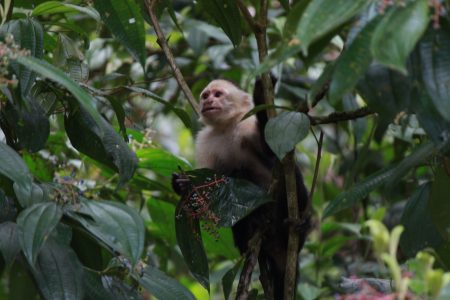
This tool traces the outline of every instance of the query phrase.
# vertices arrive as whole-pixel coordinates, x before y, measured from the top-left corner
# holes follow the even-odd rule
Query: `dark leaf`
[[[84,288],[86,292],[86,300],[127,300],[131,299],[136,300],[143,299],[141,295],[139,295],[137,291],[123,282],[118,280],[113,279],[107,276],[103,277],[93,272],[89,271],[85,268],[83,278]]]
[[[280,160],[282,160],[288,152],[292,151],[298,143],[306,137],[309,131],[310,123],[308,116],[302,113],[296,112],[284,112],[270,119],[265,128],[265,138],[268,144]]]
[[[448,201],[448,195],[450,195],[450,178],[448,173],[442,168],[441,168],[436,172],[434,181],[431,186],[431,190],[429,200],[429,209],[433,223],[439,231],[444,238],[448,239],[450,232],[448,231],[450,228],[450,201]]]
[[[185,262],[192,274],[203,287],[209,291],[209,275],[208,262],[204,247],[202,242],[199,222],[197,219],[193,219],[187,216],[185,211],[181,208],[177,207],[175,215],[175,225],[177,241],[184,258]]]
[[[59,222],[62,216],[62,210],[58,205],[53,202],[44,202],[35,204],[27,208],[20,213],[17,219],[19,241],[23,251],[29,263],[33,266],[37,256],[45,241]]]
[[[17,208],[15,202],[14,204],[14,199],[10,198],[11,197],[6,196],[2,189],[0,187],[0,223],[2,223],[8,221],[14,221],[16,220],[17,212]]]
[[[69,247],[65,245],[59,244],[50,239],[45,245],[37,258],[35,267],[32,270],[33,275],[44,298],[50,300],[69,299],[80,300],[84,299],[83,277],[84,276],[82,267],[74,251]]]
[[[443,29],[429,29],[426,35],[421,40],[418,47],[421,61],[421,70],[422,80],[427,91],[438,113],[448,122],[450,122],[450,66],[450,25],[444,20],[442,20]]]
[[[401,224],[404,226],[405,230],[401,235],[400,244],[402,251],[409,257],[414,257],[418,251],[422,250],[428,247],[438,248],[442,244],[444,243],[444,239],[440,234],[433,222],[431,212],[429,208],[430,200],[430,188],[428,184],[425,184],[418,189],[409,200],[404,210],[401,220]]]
[[[82,107],[72,107],[71,112],[65,116],[65,126],[67,134],[72,144],[77,150],[102,163],[111,168],[120,174],[119,186],[132,178],[138,162],[135,154],[112,127],[111,125],[102,118],[100,120],[101,127]]]
[[[179,283],[174,279],[168,276],[159,270],[151,266],[147,266],[143,272],[143,276],[139,278],[139,283],[152,295],[158,299],[163,300],[176,300],[183,299],[190,300],[195,300],[195,298],[190,291]]]
[[[146,50],[145,49],[145,34],[144,21],[141,14],[139,6],[133,0],[94,0],[94,5],[100,14],[102,20],[111,32],[141,65],[145,69]]]
[[[4,222],[0,224],[0,251],[5,261],[6,265],[11,265],[15,260],[20,251],[20,245],[18,240],[17,231],[17,226],[15,223],[7,221],[9,222]]]
[[[213,18],[219,25],[227,35],[235,47],[236,47],[240,44],[242,36],[242,32],[240,18],[241,18],[239,10],[236,1],[230,0],[199,0],[198,2],[208,14],[210,14]]]
[[[379,22],[380,18],[377,18],[366,25],[344,52],[340,55],[335,65],[329,92],[329,99],[331,103],[335,103],[343,98],[344,95],[352,90],[369,66],[372,60],[372,56],[370,52],[370,43],[374,30]]]
[[[81,198],[81,205],[80,209],[74,212],[69,212],[68,215],[79,223],[91,234],[107,246],[111,250],[120,253],[129,259],[134,266],[140,258],[142,254],[144,246],[144,239],[145,229],[143,221],[141,217],[135,209],[121,203],[106,201],[94,201]]]

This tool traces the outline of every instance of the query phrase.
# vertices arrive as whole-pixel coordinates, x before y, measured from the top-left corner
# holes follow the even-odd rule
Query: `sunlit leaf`
[[[302,15],[297,31],[297,37],[304,53],[306,53],[310,44],[342,24],[348,21],[364,8],[371,1],[363,0],[336,0],[331,2],[328,0],[314,0],[311,1]]]
[[[145,69],[146,50],[145,52],[145,34],[144,21],[141,14],[139,6],[133,0],[94,0],[94,6],[100,14],[102,20],[111,32],[141,65]]]
[[[406,74],[407,72],[405,65],[407,58],[422,35],[425,31],[429,23],[428,0],[409,1],[405,7],[401,6],[396,6],[383,17],[376,29],[373,36],[371,44],[371,50],[374,57],[380,63]]]
[[[184,170],[190,170],[191,166],[188,161],[182,158],[176,156],[168,152],[161,149],[155,148],[144,148],[146,149],[141,149],[136,152],[139,159],[138,167],[143,168],[149,169],[160,175],[165,176],[171,176],[173,172],[177,172],[180,166]]]

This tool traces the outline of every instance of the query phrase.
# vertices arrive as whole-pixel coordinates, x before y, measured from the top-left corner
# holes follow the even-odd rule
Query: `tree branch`
[[[192,93],[176,63],[173,55],[162,30],[160,26],[154,10],[158,0],[145,0],[145,4],[152,23],[157,36],[157,41],[164,53],[166,57],[173,72],[173,74],[185,96],[190,104],[197,115],[200,115],[199,107]]]
[[[354,120],[376,113],[372,111],[366,106],[358,109],[357,110],[340,112],[334,112],[327,116],[323,117],[313,116],[309,116],[311,124],[311,125],[315,125],[335,123],[343,121]]]
[[[248,298],[250,282],[251,282],[251,276],[254,268],[257,262],[259,254],[261,247],[262,238],[262,234],[261,230],[258,230],[249,242],[249,247],[244,264],[240,277],[236,294],[236,300],[245,300]]]

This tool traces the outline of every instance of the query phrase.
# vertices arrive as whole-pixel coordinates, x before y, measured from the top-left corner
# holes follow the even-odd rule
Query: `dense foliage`
[[[380,297],[450,299],[450,245],[450,17],[450,0],[196,0],[91,0],[50,1],[40,0],[3,0],[0,11],[0,299],[148,299],[149,295],[162,299],[199,299],[235,297],[242,261],[232,242],[229,226],[269,199],[262,191],[249,183],[196,169],[193,160],[193,139],[200,126],[197,119],[195,98],[210,79],[228,78],[250,92],[255,77],[269,78],[269,72],[279,79],[274,92],[266,85],[266,105],[254,109],[276,112],[266,128],[266,140],[283,162],[295,150],[311,195],[314,227],[300,256],[298,299]],[[191,175],[195,189],[195,201],[180,200],[170,186],[173,171]],[[255,269],[249,297],[263,300]]]

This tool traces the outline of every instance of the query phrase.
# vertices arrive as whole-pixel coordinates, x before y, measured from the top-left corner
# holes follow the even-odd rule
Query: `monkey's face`
[[[204,89],[200,95],[201,121],[212,126],[221,126],[230,124],[247,112],[251,109],[251,105],[250,96],[229,82],[224,80],[214,80]]]

